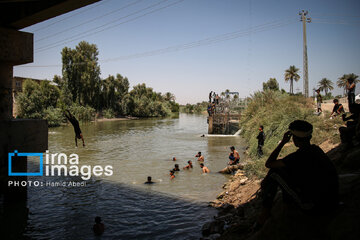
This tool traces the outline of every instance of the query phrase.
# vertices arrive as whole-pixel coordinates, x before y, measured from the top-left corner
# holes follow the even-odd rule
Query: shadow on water
[[[5,218],[1,226],[5,231],[2,235],[2,239],[198,239],[201,235],[201,225],[215,214],[215,210],[208,207],[206,203],[186,200],[169,195],[153,191],[151,184],[142,190],[136,189],[125,184],[111,183],[107,181],[91,178],[84,187],[54,187],[48,186],[28,187],[28,197],[27,204],[22,203],[7,205],[2,204],[0,217]],[[56,182],[71,181],[82,182],[80,177],[30,177],[29,181],[49,182]],[[101,216],[105,225],[105,233],[100,237],[95,237],[92,231],[95,216]],[[30,164],[30,168],[39,167],[34,164]],[[21,233],[25,226],[25,234]]]

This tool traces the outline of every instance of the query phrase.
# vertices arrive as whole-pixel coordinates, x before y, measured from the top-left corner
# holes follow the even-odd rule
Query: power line
[[[54,22],[47,25],[34,30],[32,31],[35,32],[40,31],[49,27],[53,25],[68,19],[72,17],[80,14],[90,10],[101,5],[106,2],[110,0],[102,0],[100,3],[96,4],[95,4],[92,6],[84,9],[83,11],[77,12],[64,18]]]
[[[144,0],[139,0],[135,2],[131,2],[131,3],[124,6],[120,8],[107,13],[89,20],[74,26],[61,31],[44,37],[40,39],[36,40],[36,42],[38,42],[51,38],[68,31],[74,29],[78,27],[89,23],[95,21],[99,19],[110,15],[116,12],[120,11],[138,3]]]
[[[127,60],[164,54],[167,53],[180,51],[203,46],[212,45],[217,43],[234,39],[249,35],[249,34],[261,32],[281,27],[297,22],[295,18],[291,19],[287,19],[286,21],[274,21],[256,26],[246,30],[241,30],[227,33],[187,43],[150,51],[124,56],[99,60],[99,62],[104,63],[123,60]],[[58,64],[56,65],[49,65],[27,66],[18,66],[21,67],[34,67],[38,68],[49,67],[59,67],[63,65]],[[79,64],[86,64],[86,62],[76,63]]]
[[[150,14],[161,10],[172,6],[184,1],[185,0],[180,0],[171,4],[169,4],[165,6],[151,11],[125,21],[94,32],[86,34],[87,32],[92,31],[98,29],[115,22],[128,17],[134,15],[143,11],[154,7],[154,6],[162,4],[164,2],[169,1],[167,0],[163,0],[159,2],[148,7],[135,12],[111,22],[109,22],[100,26],[94,28],[79,34],[77,34],[67,39],[64,39],[59,41],[40,48],[35,49],[36,52],[39,52],[47,50],[68,43],[81,39],[85,37],[93,35],[104,31],[118,26],[138,19],[145,16]],[[79,35],[84,35],[82,36]],[[76,36],[81,36],[79,37]]]

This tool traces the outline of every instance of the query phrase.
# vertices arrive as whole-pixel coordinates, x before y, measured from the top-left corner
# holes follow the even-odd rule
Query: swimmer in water
[[[101,223],[101,217],[97,216],[96,218],[95,216],[95,224],[93,226],[93,230],[94,234],[98,236],[102,234],[104,232],[105,228],[103,223]]]
[[[170,179],[174,179],[175,178],[174,171],[172,170],[170,170]]]
[[[193,168],[192,162],[190,159],[188,162],[188,166],[187,164],[183,169],[188,169]]]
[[[206,168],[202,162],[200,165],[200,166],[202,169],[203,173],[209,173],[210,171],[207,167]]]
[[[85,146],[84,139],[80,128],[79,125],[79,121],[71,114],[69,110],[67,110],[67,114],[68,113],[67,115],[65,111],[64,114],[65,116],[73,126],[75,134],[75,138],[76,148],[77,146],[77,139],[82,139],[83,145],[84,148]]]
[[[198,152],[198,154],[194,156],[198,158],[197,160],[201,162],[205,161],[204,160],[204,156],[200,153],[202,152]]]
[[[176,161],[176,157],[173,157],[173,161]]]
[[[153,184],[156,183],[152,181],[152,177],[150,176],[148,176],[147,180],[148,181],[143,184]]]
[[[179,166],[178,164],[175,164],[175,166],[173,170],[174,172],[179,171],[180,171]]]

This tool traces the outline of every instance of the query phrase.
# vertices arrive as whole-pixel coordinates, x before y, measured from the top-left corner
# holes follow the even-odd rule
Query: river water
[[[28,198],[29,218],[25,235],[32,239],[198,239],[201,235],[201,226],[215,214],[215,210],[207,207],[209,201],[214,200],[221,191],[223,185],[229,177],[216,172],[226,166],[230,146],[234,145],[241,154],[243,145],[240,137],[199,137],[207,132],[206,116],[182,114],[175,118],[98,122],[81,125],[86,145],[85,149],[80,145],[76,148],[74,142],[74,134],[72,126],[65,126],[49,129],[49,153],[78,154],[80,165],[112,165],[114,171],[112,176],[91,177],[83,187],[28,187]],[[106,228],[102,237],[95,237],[91,229],[96,216],[101,216]],[[78,177],[62,177],[29,177],[29,180],[50,181],[83,181]],[[205,157],[205,165],[212,171],[208,174],[203,174],[194,156],[200,150]],[[168,171],[174,167],[173,156],[177,158],[176,163],[180,165],[181,171],[176,173],[175,179],[170,180]],[[190,170],[182,170],[188,160],[193,160],[194,168]],[[144,185],[148,175],[152,177],[156,184]],[[34,163],[29,162],[29,169],[39,167]]]

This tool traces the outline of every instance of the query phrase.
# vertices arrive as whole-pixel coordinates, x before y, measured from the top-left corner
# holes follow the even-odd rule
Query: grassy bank
[[[242,130],[242,135],[249,144],[248,153],[248,163],[245,168],[247,174],[260,178],[264,177],[267,171],[264,165],[264,163],[271,152],[275,149],[291,122],[298,119],[307,121],[314,125],[314,129],[312,143],[318,145],[326,141],[337,144],[340,140],[338,128],[343,124],[341,118],[331,120],[322,116],[318,116],[314,114],[315,110],[313,103],[311,99],[307,99],[302,96],[290,96],[289,94],[278,91],[272,91],[268,90],[263,92],[256,92],[251,98],[246,109],[243,111],[240,126]],[[258,158],[257,153],[257,141],[258,129],[260,125],[264,125],[264,130],[266,137],[265,144],[263,148],[264,154],[262,158]],[[280,155],[280,157],[296,150],[296,148],[291,142],[285,146]]]

